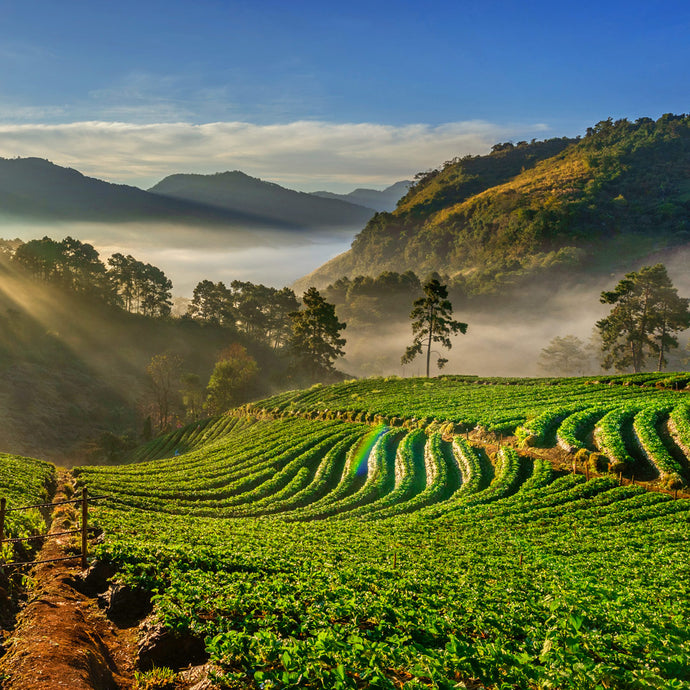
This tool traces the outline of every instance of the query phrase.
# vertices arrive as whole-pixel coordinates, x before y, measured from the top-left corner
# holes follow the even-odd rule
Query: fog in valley
[[[6,239],[17,238],[25,241],[46,236],[58,240],[70,236],[93,245],[99,252],[103,261],[115,253],[131,254],[138,260],[158,266],[173,283],[173,294],[177,297],[191,297],[195,285],[201,280],[224,281],[240,280],[280,287],[290,284],[316,267],[348,249],[356,232],[354,228],[294,231],[288,231],[271,228],[246,230],[241,227],[226,229],[213,229],[174,224],[132,222],[116,224],[108,223],[19,223],[3,220],[0,235]]]
[[[452,350],[443,350],[437,345],[433,346],[431,375],[448,374],[463,374],[485,376],[542,376],[549,375],[538,364],[540,353],[554,338],[573,335],[583,341],[589,362],[574,374],[587,375],[601,373],[599,343],[596,322],[608,314],[611,306],[599,303],[601,291],[611,290],[624,275],[622,271],[607,277],[593,276],[587,285],[565,283],[557,280],[532,286],[521,294],[477,306],[454,301],[454,319],[468,323],[467,334],[452,337]],[[419,355],[411,364],[401,365],[400,358],[412,340],[410,320],[396,322],[380,323],[366,328],[350,327],[343,332],[348,341],[341,369],[354,376],[377,376],[382,375],[425,376],[425,357]],[[680,296],[690,297],[690,248],[650,257],[632,270],[658,262],[664,263]],[[669,351],[667,370],[687,369],[690,358],[690,337],[687,331],[679,334],[679,348]],[[441,371],[434,365],[439,356],[447,358],[448,362]]]
[[[60,239],[68,235],[94,245],[104,261],[114,253],[132,254],[136,259],[158,266],[173,281],[174,315],[182,315],[197,283],[203,280],[230,282],[240,280],[276,287],[288,286],[326,261],[349,248],[356,230],[288,232],[268,228],[249,231],[238,228],[225,230],[156,223],[73,223],[3,224],[2,236],[26,240],[44,236]],[[601,371],[595,323],[609,312],[609,307],[598,302],[601,291],[613,289],[625,270],[608,276],[592,275],[584,283],[571,284],[556,280],[550,283],[527,284],[501,297],[453,301],[455,319],[469,323],[468,334],[455,336],[451,351],[434,349],[431,374],[470,374],[484,376],[542,376],[548,373],[538,366],[540,352],[554,337],[577,336],[585,345],[590,362],[576,373],[595,374]],[[335,365],[346,374],[358,377],[384,375],[417,376],[425,374],[425,357],[419,356],[412,364],[401,365],[400,358],[412,339],[410,320],[404,317],[370,319],[364,313],[360,319],[342,318],[349,324],[343,335],[347,340],[345,357]],[[664,262],[681,296],[690,296],[689,249],[652,256],[639,265]],[[685,367],[687,336],[681,333],[680,348],[669,353],[669,369]],[[440,355],[449,361],[441,371],[434,365]],[[413,305],[410,299],[408,305],[400,305],[400,313],[408,314]]]

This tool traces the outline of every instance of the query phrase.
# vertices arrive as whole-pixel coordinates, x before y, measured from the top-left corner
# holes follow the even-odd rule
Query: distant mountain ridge
[[[408,180],[404,180],[397,182],[381,191],[373,189],[363,188],[358,188],[347,194],[338,194],[326,191],[322,191],[312,192],[313,195],[325,198],[338,199],[366,207],[378,212],[389,212],[394,210],[399,200],[405,195],[413,182]]]
[[[227,171],[210,175],[194,174],[176,174],[166,177],[147,191],[161,197],[202,204],[215,208],[259,216],[277,223],[309,228],[320,227],[361,228],[373,215],[373,210],[339,199],[324,198],[288,189],[276,184],[252,177],[240,171]]]
[[[21,222],[48,221],[72,221],[106,223],[133,222],[159,222],[219,228],[274,229],[289,231],[339,230],[353,233],[362,228],[375,211],[338,199],[327,199],[289,189],[251,177],[239,171],[206,175],[172,174],[147,191],[132,186],[111,183],[87,176],[74,169],[60,166],[41,158],[0,158],[0,218]]]
[[[656,121],[643,117],[634,122],[608,119],[588,129],[585,137],[497,144],[487,156],[468,156],[446,162],[441,168],[421,175],[392,213],[376,213],[348,250],[294,284],[323,286],[344,276],[377,275],[384,271],[413,271],[422,276],[434,270],[478,293],[543,271],[608,272],[628,269],[648,256],[690,243],[690,116],[667,114]]]
[[[156,221],[211,225],[243,224],[262,225],[262,219],[223,209],[216,209],[197,203],[160,197],[132,186],[111,183],[86,176],[74,169],[62,167],[40,158],[26,158],[6,159],[0,158],[0,214],[26,220],[67,220],[101,222]]]

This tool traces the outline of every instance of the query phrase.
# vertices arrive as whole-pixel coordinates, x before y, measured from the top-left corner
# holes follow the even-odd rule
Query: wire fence
[[[47,540],[69,535],[81,534],[81,549],[79,553],[74,555],[40,560],[23,561],[4,563],[0,556],[0,564],[3,568],[80,559],[81,568],[86,568],[87,564],[89,527],[88,523],[89,503],[107,498],[103,496],[89,496],[87,488],[83,488],[80,498],[8,508],[6,498],[0,498],[0,548],[5,544],[15,544],[40,540]],[[81,523],[79,528],[25,537],[5,538],[5,521],[8,513],[23,511],[33,509],[46,509],[69,504],[81,506]]]

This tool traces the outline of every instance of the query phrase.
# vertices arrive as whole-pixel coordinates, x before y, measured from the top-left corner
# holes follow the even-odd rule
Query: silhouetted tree
[[[231,292],[223,282],[214,283],[209,280],[203,280],[194,288],[192,300],[187,310],[187,314],[193,318],[211,323],[222,324],[227,324],[235,322],[231,301]]]
[[[46,236],[40,239],[31,240],[16,247],[12,260],[36,279],[48,281],[75,292],[97,296],[112,301],[114,296],[106,277],[106,268],[92,244],[84,243],[69,236],[58,242]]]
[[[107,275],[120,299],[121,303],[127,311],[158,317],[169,315],[172,307],[172,283],[158,267],[138,261],[130,255],[125,256],[117,252],[108,259],[109,270]]]
[[[340,333],[347,325],[337,319],[334,305],[326,301],[315,287],[310,287],[303,295],[301,309],[290,314],[292,321],[292,333],[289,346],[299,367],[308,372],[314,377],[334,371],[333,361],[344,354],[345,339],[340,337]]]
[[[430,360],[432,343],[438,343],[443,347],[449,350],[452,346],[449,336],[459,333],[465,334],[469,325],[452,319],[452,306],[449,300],[446,286],[441,284],[437,278],[432,278],[423,285],[424,296],[414,302],[410,318],[412,319],[413,343],[401,358],[401,364],[409,363],[426,348],[426,377],[430,376]],[[447,359],[440,357],[437,361],[437,365],[440,369],[447,363]]]

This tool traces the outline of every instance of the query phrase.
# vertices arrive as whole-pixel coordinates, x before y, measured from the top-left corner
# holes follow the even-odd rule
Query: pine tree
[[[602,338],[603,366],[607,369],[614,367],[618,370],[632,369],[636,374],[642,370],[650,356],[656,356],[659,372],[666,363],[665,355],[669,349],[679,345],[674,334],[690,326],[689,299],[678,297],[677,290],[672,284],[665,267],[661,264],[643,267],[639,272],[628,273],[613,290],[601,294],[601,303],[614,305],[608,317],[596,322]]]
[[[413,344],[409,346],[401,359],[402,364],[409,363],[426,348],[426,377],[430,376],[430,360],[432,343],[438,343],[443,347],[449,350],[452,346],[450,336],[459,333],[466,334],[468,325],[452,319],[452,306],[448,298],[447,286],[441,284],[437,278],[433,278],[423,285],[424,296],[415,301],[410,316],[412,320]],[[440,369],[447,363],[447,359],[440,357],[437,361],[437,365]]]
[[[340,337],[340,331],[346,328],[346,324],[338,321],[334,305],[326,301],[315,287],[311,287],[303,294],[301,310],[289,313],[292,323],[292,335],[290,341],[290,348],[299,366],[314,377],[334,371],[333,361],[344,354],[345,339]]]

